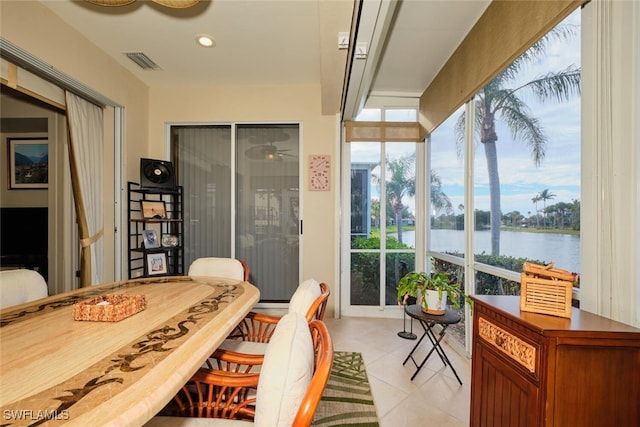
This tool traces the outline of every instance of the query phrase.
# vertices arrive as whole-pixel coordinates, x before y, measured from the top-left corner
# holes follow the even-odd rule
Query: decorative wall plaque
[[[309,191],[330,191],[330,185],[331,161],[330,155],[310,155],[309,158],[308,168],[309,176]]]

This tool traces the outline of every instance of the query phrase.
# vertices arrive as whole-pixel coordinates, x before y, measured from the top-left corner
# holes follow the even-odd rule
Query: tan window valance
[[[444,121],[507,66],[556,25],[587,0],[493,0],[475,25],[422,95],[420,99],[420,123],[425,132],[422,136],[431,132]]]
[[[425,142],[419,137],[422,133],[419,122],[382,122],[360,121],[346,121],[345,126],[346,134],[345,138],[346,142],[354,142],[358,141],[365,142]]]

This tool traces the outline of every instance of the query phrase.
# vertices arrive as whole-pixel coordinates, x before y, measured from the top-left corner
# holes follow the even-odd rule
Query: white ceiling
[[[150,87],[236,85],[320,84],[323,92],[323,112],[330,115],[338,112],[347,62],[347,50],[338,50],[338,31],[350,31],[354,2],[350,0],[221,0],[203,1],[190,9],[170,9],[148,1],[138,0],[131,5],[119,7],[101,7],[82,1],[41,1],[63,20],[112,57]],[[421,94],[485,9],[490,0],[407,0],[396,2],[385,0],[365,0],[361,6],[381,10],[390,5],[394,13],[387,17],[391,28],[381,36],[378,56],[372,54],[366,94],[417,96]],[[143,52],[161,67],[159,71],[142,70],[125,56],[123,52]],[[205,32],[216,38],[215,48],[203,48],[196,45],[194,36]],[[363,33],[376,25],[364,25],[360,22],[358,39],[367,36]]]
[[[491,0],[405,0],[399,2],[392,28],[388,35],[382,57],[371,90],[375,95],[392,94],[421,95],[487,7]]]

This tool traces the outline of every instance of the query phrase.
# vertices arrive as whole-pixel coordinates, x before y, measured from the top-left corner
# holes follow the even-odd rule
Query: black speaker
[[[169,161],[144,158],[140,158],[140,187],[144,189],[175,189],[175,178],[173,164]]]

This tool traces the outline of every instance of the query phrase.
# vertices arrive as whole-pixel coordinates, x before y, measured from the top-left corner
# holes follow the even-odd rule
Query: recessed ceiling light
[[[206,34],[196,35],[196,41],[200,46],[205,47],[214,47],[216,43],[215,44],[215,39],[211,36]]]

